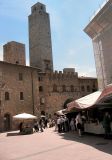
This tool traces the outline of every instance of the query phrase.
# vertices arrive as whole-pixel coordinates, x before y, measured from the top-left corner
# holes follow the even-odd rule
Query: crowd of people
[[[82,136],[82,134],[84,130],[84,122],[85,118],[86,117],[82,116],[81,115],[79,112],[76,116],[76,117],[69,119],[68,119],[66,115],[57,116],[56,118],[58,119],[54,121],[56,122],[55,125],[55,131],[58,131],[59,133],[73,131],[71,132],[78,131],[79,136]]]
[[[44,132],[45,127],[46,128],[50,128],[54,126],[55,124],[54,120],[52,118],[48,118],[44,115],[41,115],[39,119],[34,120],[33,123],[27,123],[29,122],[25,123],[27,122],[21,122],[19,125],[19,129],[21,134],[23,134],[28,131],[29,131],[29,134],[31,130],[31,133],[36,132]]]
[[[45,116],[40,116],[42,117],[38,120],[35,120],[33,127],[34,128],[34,132],[43,132],[45,128],[50,128],[54,126],[55,126],[55,131],[59,132],[60,133],[72,131],[72,132],[74,131],[78,131],[79,136],[82,136],[83,128],[83,119],[80,113],[79,112],[75,118],[67,119],[69,118],[65,115],[60,115],[54,114],[54,117],[52,118],[48,118]]]
[[[46,128],[50,128],[55,126],[55,131],[59,132],[60,133],[72,131],[72,132],[77,131],[79,136],[83,136],[82,135],[84,132],[84,123],[86,122],[87,118],[85,115],[80,112],[78,113],[77,113],[75,117],[68,118],[66,115],[60,115],[54,114],[54,117],[52,118],[48,118],[45,116],[41,116],[40,119],[34,121],[32,129],[33,129],[33,132],[44,132],[45,127]],[[108,112],[105,112],[102,123],[105,133],[104,134],[104,138],[109,138],[111,131],[111,121],[112,121],[111,117]],[[20,132],[21,134],[24,130],[24,124],[22,121],[19,126]],[[28,126],[27,127],[28,129]]]

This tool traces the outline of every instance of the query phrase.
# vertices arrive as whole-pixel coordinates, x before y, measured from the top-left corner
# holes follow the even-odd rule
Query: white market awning
[[[24,113],[20,114],[13,116],[14,119],[37,119],[37,117],[33,115],[27,113]]]
[[[112,97],[112,84],[107,85],[102,91],[97,91],[93,93],[83,97],[79,99],[73,101],[69,103],[68,102],[67,108],[68,106],[68,111],[72,110],[73,108],[80,109],[85,109],[91,107],[96,104],[100,104],[102,102],[108,97],[110,97],[108,96]]]
[[[101,91],[97,91],[93,93],[83,97],[79,99],[73,101],[67,105],[68,107],[68,111],[69,111],[74,108],[81,109],[85,109],[92,106],[96,103],[102,92]]]

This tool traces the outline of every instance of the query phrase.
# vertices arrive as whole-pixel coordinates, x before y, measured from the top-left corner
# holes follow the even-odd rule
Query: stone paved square
[[[17,135],[17,132],[12,132],[4,133],[0,134],[0,160],[59,160],[57,159],[66,160],[73,160],[71,159],[80,160],[112,160],[112,140],[106,140],[101,137],[92,135],[88,135],[86,134],[82,137],[78,137],[77,133],[62,133],[60,134],[56,132],[54,132],[54,128],[49,128],[51,129],[47,129],[43,132],[36,133],[29,135]]]

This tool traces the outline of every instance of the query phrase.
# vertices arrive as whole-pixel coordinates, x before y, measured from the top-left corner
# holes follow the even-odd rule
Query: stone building
[[[73,73],[73,67],[71,73],[69,68],[69,72],[67,72],[67,69],[64,69],[62,73],[62,71],[57,72],[59,71],[44,73],[39,73],[39,88],[40,106],[41,110],[45,110],[46,113],[52,114],[58,110],[62,109],[64,108],[64,104],[67,100],[72,99],[77,99],[84,96],[96,91],[97,89],[97,80],[96,78],[88,77],[78,77],[78,73],[74,71]]]
[[[32,14],[29,18],[29,32],[31,32],[29,37],[30,49],[30,66],[25,66],[26,62],[25,55],[25,45],[14,41],[7,43],[4,47],[4,62],[0,61],[0,123],[0,129],[1,131],[13,129],[17,126],[16,125],[12,118],[13,115],[25,112],[33,114],[39,116],[42,110],[49,115],[53,115],[56,111],[64,108],[64,105],[67,100],[76,99],[91,93],[97,90],[97,79],[90,77],[79,77],[77,73],[74,68],[66,68],[61,71],[53,71],[52,49],[51,42],[51,38],[48,14],[47,15],[45,7],[42,3],[38,3],[32,7]],[[36,29],[35,24],[38,29],[38,21],[41,25],[40,30]],[[41,19],[46,18],[41,21]],[[44,25],[42,28],[42,24]],[[36,20],[32,19],[35,18]],[[47,25],[47,27],[44,26]]]
[[[5,62],[0,62],[0,128],[2,128],[2,130],[7,130],[12,128],[13,127],[12,122],[12,116],[16,114],[25,112],[33,114],[37,112],[38,109],[38,107],[36,111],[35,105],[37,107],[39,103],[39,96],[38,98],[39,92],[38,87],[39,85],[37,80],[38,78],[37,71],[37,67],[36,69],[31,67],[21,65],[13,64]]]
[[[84,30],[89,36],[92,40],[93,44],[94,54],[96,66],[96,70],[98,79],[98,83],[99,89],[104,89],[106,85],[112,83],[112,46],[112,0],[106,0],[103,4],[99,9],[99,10],[95,12],[95,13],[91,18],[89,23]]]

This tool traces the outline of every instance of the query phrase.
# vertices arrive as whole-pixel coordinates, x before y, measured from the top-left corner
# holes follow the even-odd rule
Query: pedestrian
[[[111,130],[111,118],[108,112],[106,112],[103,119],[103,125],[105,132],[104,138],[107,139],[109,138]]]
[[[75,131],[75,122],[73,117],[70,122],[70,125],[71,131]]]
[[[22,121],[19,125],[20,134],[23,130],[23,123]]]
[[[55,113],[54,116],[54,120],[55,130],[53,131],[57,131],[58,129],[57,121],[58,117]]]
[[[38,132],[39,130],[39,126],[38,121],[35,121],[34,126],[35,132]]]
[[[77,126],[79,136],[82,136],[82,120],[80,112],[77,114],[75,121],[76,119],[76,128]]]
[[[40,118],[39,123],[39,127],[41,132],[45,131],[43,129],[43,120],[44,119]]]
[[[70,128],[69,125],[69,121],[66,115],[64,116],[65,120],[65,132],[68,132]]]
[[[58,131],[60,134],[61,130],[61,117],[58,117],[57,120]]]

